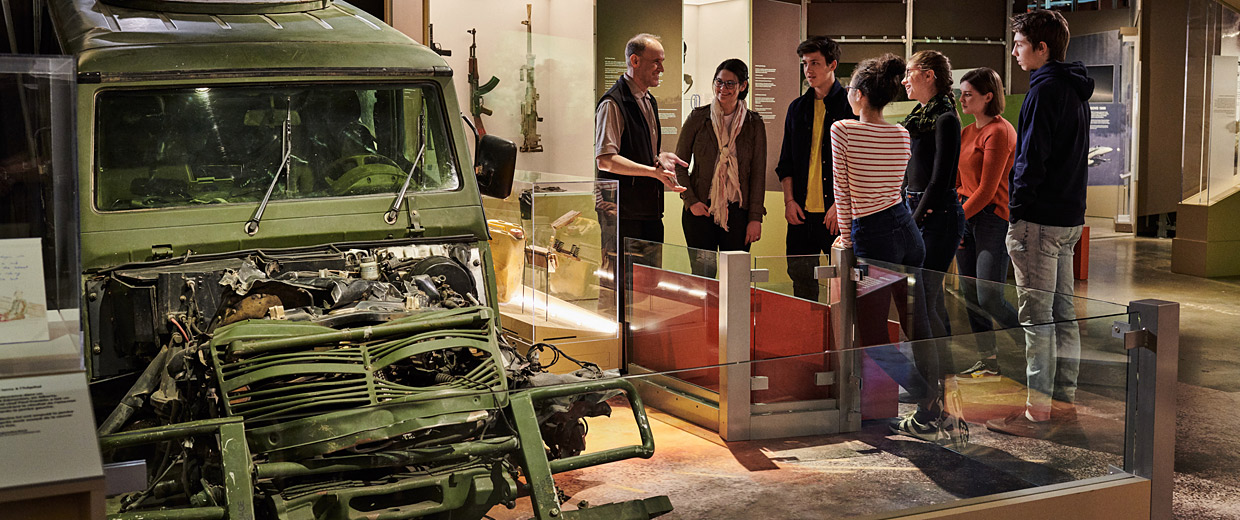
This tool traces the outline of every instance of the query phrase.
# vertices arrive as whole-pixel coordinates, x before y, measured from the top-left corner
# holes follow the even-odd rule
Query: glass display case
[[[86,379],[79,314],[81,296],[74,128],[76,71],[73,59],[66,57],[0,55],[0,121],[5,139],[0,140],[0,252],[0,466],[9,470],[0,471],[0,509],[19,518],[85,518],[82,512],[103,511],[103,473]]]
[[[1240,23],[1240,13],[1214,0],[1193,0],[1188,3],[1185,91],[1184,151],[1183,160],[1182,199],[1184,204],[1213,205],[1240,190],[1240,106],[1237,102],[1240,90],[1240,37],[1235,29]]]
[[[649,411],[658,447],[651,461],[629,461],[573,473],[564,478],[578,484],[565,502],[605,502],[643,498],[642,490],[666,492],[679,518],[726,518],[747,516],[838,518],[897,517],[1025,497],[1024,512],[1058,507],[1031,503],[1047,492],[1155,480],[1153,495],[1169,492],[1169,458],[1155,463],[1157,421],[1165,434],[1175,412],[1152,395],[1173,390],[1174,375],[1161,372],[1174,361],[1175,337],[1164,320],[1178,320],[1174,303],[1147,301],[1123,305],[861,259],[838,252],[812,271],[821,291],[816,301],[795,297],[784,274],[792,257],[750,257],[747,253],[701,251],[674,245],[646,243],[661,254],[625,254],[629,286],[624,317],[632,332],[627,346],[628,376]],[[1002,309],[1038,299],[1073,308],[1070,315],[1022,325]],[[942,284],[946,295],[937,308],[954,322],[953,331],[944,336],[914,326],[926,316],[925,287]],[[1052,390],[1025,369],[1042,341],[1058,345],[1049,358],[1059,372]],[[621,422],[591,418],[589,446],[636,438]],[[1158,501],[1139,491],[1123,500],[1126,518],[1148,517]],[[1050,418],[1026,431],[1015,428],[1023,414],[1046,404]],[[1159,329],[1157,360],[1138,338]],[[983,373],[966,367],[987,358],[995,370]],[[763,495],[762,502],[722,498],[744,494]],[[713,263],[718,270],[704,273],[694,263]],[[515,518],[511,512],[492,511],[494,518]],[[618,398],[611,403],[619,409],[629,404]],[[716,443],[709,431],[728,443]]]
[[[615,202],[618,190],[617,181],[518,170],[511,196],[504,200],[488,199],[484,201],[497,280],[497,289],[504,326],[512,338],[529,345],[545,342],[554,343],[575,359],[594,363],[606,369],[620,367],[617,292],[614,287],[617,242]]]
[[[80,370],[84,369],[77,312],[80,307],[77,210],[77,184],[75,175],[73,125],[74,62],[68,58],[9,56],[0,61],[0,107],[6,140],[0,152],[0,171],[5,179],[0,187],[5,203],[0,206],[0,378]]]

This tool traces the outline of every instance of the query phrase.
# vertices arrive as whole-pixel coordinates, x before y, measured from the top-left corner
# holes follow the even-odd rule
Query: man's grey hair
[[[649,45],[654,42],[661,42],[660,37],[647,33],[641,33],[631,38],[627,43],[625,49],[625,58],[627,62],[630,57],[634,55],[641,56]]]

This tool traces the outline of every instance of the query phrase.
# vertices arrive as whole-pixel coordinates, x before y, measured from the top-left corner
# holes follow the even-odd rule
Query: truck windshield
[[[400,187],[411,169],[424,140],[427,144],[423,164],[414,172],[409,191],[455,190],[460,187],[460,173],[451,147],[447,121],[436,89],[432,86],[377,87],[302,85],[284,86],[187,88],[162,90],[118,90],[102,92],[97,98],[94,176],[94,203],[101,212],[217,204],[260,202],[280,167],[286,143],[290,151],[287,169],[273,191],[271,201],[382,194],[389,199]]]

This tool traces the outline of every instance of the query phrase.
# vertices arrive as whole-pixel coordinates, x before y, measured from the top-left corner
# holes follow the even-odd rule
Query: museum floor
[[[881,422],[867,422],[861,431],[845,435],[728,443],[721,442],[717,435],[656,411],[651,413],[657,448],[654,459],[628,461],[564,474],[558,480],[572,507],[582,500],[597,504],[667,493],[677,509],[667,518],[845,518],[1102,475],[1108,464],[1120,465],[1120,460],[1099,452],[1117,453],[1105,433],[1116,429],[1101,419],[1081,422],[1092,447],[1070,442],[1049,443],[994,434],[975,423],[970,445],[958,454],[918,440],[888,434]],[[1090,280],[1077,283],[1077,295],[1115,302],[1156,297],[1181,303],[1181,334],[1177,416],[1175,517],[1190,519],[1240,518],[1240,428],[1240,350],[1234,347],[1240,310],[1240,278],[1206,279],[1170,273],[1171,241],[1112,234],[1109,220],[1092,219]],[[611,419],[590,421],[591,430],[600,434],[602,444],[635,442],[629,413],[618,408]],[[522,499],[515,510],[497,508],[490,513],[496,519],[529,517],[529,499]],[[1107,411],[1110,401],[1100,397],[1091,417],[1122,416],[1122,411]],[[1054,470],[1029,462],[1054,458]],[[591,450],[609,447],[591,444]],[[1010,398],[1024,397],[1018,390]]]

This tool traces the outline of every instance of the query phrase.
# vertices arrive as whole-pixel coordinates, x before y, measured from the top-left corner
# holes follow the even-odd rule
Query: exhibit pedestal
[[[604,370],[617,369],[620,365],[621,341],[616,331],[618,324],[553,296],[534,291],[528,287],[524,287],[523,301],[532,305],[536,299],[539,303],[534,311],[512,302],[501,304],[501,324],[510,337],[527,346],[545,342],[553,344],[566,355],[583,362],[592,362]],[[558,373],[572,372],[580,367],[568,360],[564,360],[548,368],[550,372]],[[588,320],[593,327],[583,325],[582,320]],[[556,311],[567,311],[569,315],[562,314]]]
[[[1180,203],[1177,209],[1176,236],[1173,240],[1171,266],[1173,272],[1206,277],[1235,276],[1240,274],[1240,229],[1233,225],[1240,216],[1240,191],[1236,191],[1210,205]]]
[[[13,520],[34,520],[52,518],[68,520],[102,520],[105,516],[105,484],[102,476],[7,489],[0,489],[0,509],[5,511],[5,518]]]

